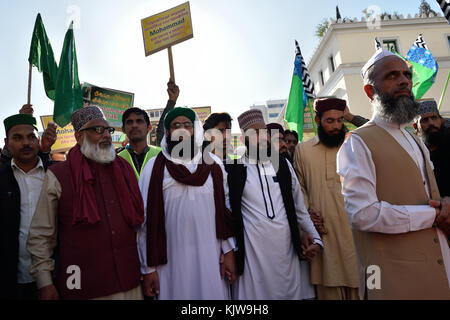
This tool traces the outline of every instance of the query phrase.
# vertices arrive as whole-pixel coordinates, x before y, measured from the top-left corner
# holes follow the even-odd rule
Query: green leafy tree
[[[420,5],[419,8],[419,16],[421,16],[425,14],[427,16],[431,13],[435,14],[434,15],[438,14],[433,10],[432,11],[431,7],[426,0],[422,0]]]
[[[323,21],[316,26],[316,28],[315,35],[320,38],[322,38],[324,35],[330,24],[328,19],[323,19]]]

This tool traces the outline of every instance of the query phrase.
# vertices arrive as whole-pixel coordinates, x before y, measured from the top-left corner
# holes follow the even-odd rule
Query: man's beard
[[[325,146],[332,148],[341,146],[345,139],[346,134],[348,131],[347,127],[344,124],[342,128],[337,134],[330,135],[325,132],[325,130],[322,125],[319,125],[318,129],[318,133],[319,139]]]
[[[402,96],[398,98],[394,98],[394,96],[390,94],[383,94],[376,91],[375,97],[373,104],[376,114],[380,115],[384,119],[389,122],[399,124],[399,125],[404,124],[411,123],[418,114],[419,112],[419,105],[414,99],[414,95],[408,96]]]
[[[433,127],[429,126],[428,131],[421,131],[419,135],[423,140],[425,144],[429,146],[433,146],[437,147],[441,145],[444,140],[445,136],[445,131],[446,131],[444,126],[441,126],[441,128],[437,130],[439,131],[429,132],[429,131],[432,127],[437,129],[436,127],[432,126]]]
[[[116,154],[115,150],[112,144],[109,146],[104,148],[100,147],[100,143],[95,144],[91,143],[85,136],[85,138],[80,148],[82,153],[85,157],[94,161],[95,162],[105,164],[113,162],[115,160]]]
[[[181,146],[184,140],[182,141],[172,141],[171,136],[167,136],[167,145],[168,151],[171,157],[175,159],[190,160],[192,160],[196,154],[197,154],[199,149],[197,145],[195,144],[195,140],[194,136],[191,136],[189,142],[188,147],[184,146]],[[176,146],[180,146],[176,149],[175,148]],[[183,144],[187,145],[186,142]]]
[[[247,154],[249,158],[250,159],[258,161],[262,161],[264,162],[271,159],[272,152],[271,145],[270,143],[267,143],[267,146],[263,146],[263,145],[258,143],[258,146],[256,147],[252,145],[250,145],[248,138],[245,138],[245,145],[247,149]]]

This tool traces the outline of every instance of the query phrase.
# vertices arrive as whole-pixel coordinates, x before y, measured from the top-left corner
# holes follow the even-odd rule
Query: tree
[[[329,23],[328,19],[323,19],[323,21],[316,26],[316,28],[315,35],[320,38],[322,38],[324,35],[329,26],[330,23]]]
[[[419,16],[421,16],[425,14],[427,16],[429,16],[430,13],[433,13],[434,15],[438,14],[433,10],[432,11],[431,7],[426,0],[422,0],[420,5],[419,8]]]

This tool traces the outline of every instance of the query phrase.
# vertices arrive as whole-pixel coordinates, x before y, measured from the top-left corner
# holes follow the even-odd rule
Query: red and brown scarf
[[[73,211],[74,209],[73,225],[82,224],[94,224],[100,221],[100,218],[96,201],[94,187],[95,179],[86,157],[81,152],[80,146],[78,144],[70,150],[67,159],[71,171],[73,183],[74,196]],[[113,177],[114,187],[117,193],[123,217],[130,226],[136,227],[143,223],[144,219],[144,208],[142,199],[135,175],[128,163],[120,157],[116,157],[112,164],[114,173]]]
[[[167,245],[165,223],[165,213],[163,195],[163,180],[165,167],[167,167],[169,173],[173,179],[183,184],[191,186],[203,186],[211,173],[213,179],[215,208],[216,232],[217,238],[225,240],[232,236],[232,226],[233,224],[231,212],[226,208],[222,169],[217,163],[210,165],[206,164],[204,160],[199,164],[196,171],[192,174],[184,165],[176,164],[165,158],[161,151],[156,158],[152,172],[148,193],[147,210],[147,262],[148,266],[155,266],[167,264]]]

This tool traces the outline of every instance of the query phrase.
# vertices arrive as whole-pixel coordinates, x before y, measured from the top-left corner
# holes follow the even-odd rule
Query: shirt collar
[[[378,114],[374,114],[372,118],[372,121],[376,123],[379,126],[383,128],[388,130],[391,129],[391,130],[396,129],[400,130],[404,129],[409,125],[407,124],[400,124],[388,121],[384,118]]]
[[[253,165],[255,164],[253,160],[251,164],[250,162],[250,160],[247,154],[244,157],[244,162],[245,166],[249,166],[247,165],[253,164]],[[260,160],[259,160],[257,164],[260,165],[262,164],[265,165],[271,164],[271,161],[269,160],[264,161],[264,162]],[[280,154],[280,158],[281,160],[281,156]]]
[[[43,163],[40,157],[39,156],[39,160],[36,166],[31,170],[27,173],[30,173],[35,170],[39,168],[40,168],[44,169],[43,164]],[[11,165],[12,169],[20,170],[22,172],[26,174],[21,168],[17,166],[14,160],[15,159],[11,159]]]
[[[319,144],[320,142],[320,140],[318,136],[314,136],[312,139],[312,144],[315,146]]]
[[[138,155],[131,147],[130,145],[127,145],[126,148],[128,150],[131,152],[132,152],[137,155]],[[144,154],[148,154],[147,153],[150,149],[151,148],[147,145],[142,154],[140,155]]]

